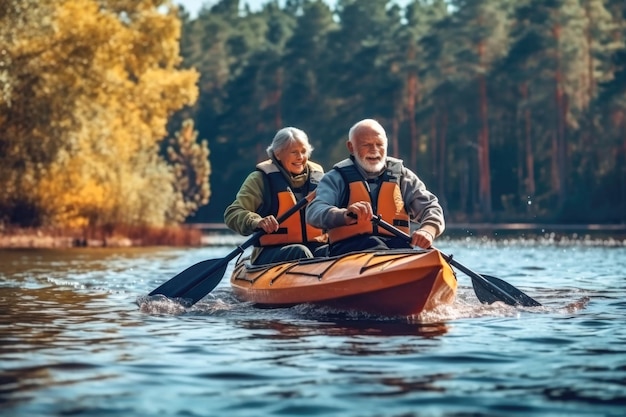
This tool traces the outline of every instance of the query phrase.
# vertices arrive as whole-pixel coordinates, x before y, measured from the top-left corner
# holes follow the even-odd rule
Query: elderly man
[[[306,217],[308,223],[314,227],[327,230],[330,243],[330,252],[332,256],[353,251],[377,249],[407,248],[413,246],[429,248],[436,237],[443,233],[445,226],[443,211],[436,196],[427,190],[424,183],[410,170],[404,167],[401,160],[387,156],[388,140],[384,129],[376,120],[366,119],[358,122],[350,129],[347,145],[351,157],[336,164],[331,171],[325,174],[318,186],[315,199],[309,204]],[[374,213],[411,236],[410,244],[403,239],[396,236],[370,222]],[[419,222],[419,228],[410,234],[410,220]]]

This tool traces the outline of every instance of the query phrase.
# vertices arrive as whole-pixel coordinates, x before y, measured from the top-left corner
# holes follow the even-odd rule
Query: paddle
[[[437,250],[446,260],[450,264],[463,272],[471,278],[474,291],[478,299],[485,304],[490,304],[497,301],[500,301],[513,306],[519,305],[527,307],[541,306],[541,304],[512,285],[501,279],[492,276],[479,274],[474,272],[457,261],[451,256],[444,254],[433,246],[432,249]],[[388,231],[399,237],[405,238],[408,242],[411,240],[410,236],[392,225],[383,220],[378,216],[373,216],[372,221]]]
[[[212,259],[202,261],[191,266],[175,276],[148,294],[151,296],[160,294],[172,299],[177,298],[185,300],[186,304],[193,305],[213,290],[219,283],[222,279],[225,273],[229,262],[240,254],[260,237],[266,233],[262,230],[258,230],[248,239],[225,257],[221,259]],[[299,201],[291,208],[277,218],[279,224],[304,207],[315,197],[315,190]]]

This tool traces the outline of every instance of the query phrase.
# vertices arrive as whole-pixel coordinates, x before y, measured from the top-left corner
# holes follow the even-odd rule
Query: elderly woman
[[[324,173],[321,166],[308,160],[313,149],[305,132],[293,127],[285,127],[277,132],[271,144],[267,149],[268,160],[257,164],[256,170],[248,175],[237,194],[235,201],[226,208],[224,215],[224,221],[229,228],[243,236],[247,236],[260,229],[266,232],[255,245],[251,257],[252,264],[263,264],[326,255],[326,235],[319,229],[306,225],[304,209],[295,213],[279,225],[276,219],[279,213],[283,213],[292,207],[301,199],[316,188]]]

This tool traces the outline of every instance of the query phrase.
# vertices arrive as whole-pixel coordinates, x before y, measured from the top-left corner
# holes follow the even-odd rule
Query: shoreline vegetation
[[[208,246],[236,246],[246,239],[229,230],[225,225],[217,223],[197,223],[177,226],[157,228],[153,227],[122,227],[93,229],[23,228],[12,227],[0,228],[0,249],[82,248],[89,247],[98,248],[107,247],[112,248],[162,246],[187,247]],[[506,238],[560,242],[583,241],[613,246],[626,246],[626,224],[588,224],[584,225],[562,224],[506,223],[449,223],[443,237],[453,239],[508,239]]]
[[[169,227],[129,227],[99,228],[86,230],[82,229],[42,228],[22,228],[12,227],[0,228],[0,248],[13,248],[17,249],[36,248],[66,248],[89,247],[130,247],[167,246],[190,247],[203,245],[203,234],[201,230],[182,225]]]

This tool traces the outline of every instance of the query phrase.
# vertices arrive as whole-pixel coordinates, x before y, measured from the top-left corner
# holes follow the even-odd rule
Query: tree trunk
[[[430,149],[431,171],[436,185],[436,193],[444,210],[447,205],[447,197],[445,188],[446,170],[446,149],[448,121],[448,111],[445,105],[435,105],[433,114],[430,120],[430,136],[431,140]],[[436,128],[440,125],[440,129]]]
[[[392,120],[391,135],[390,141],[391,143],[391,156],[398,157],[398,159],[400,154],[399,149],[399,144],[398,140],[399,132],[399,124],[398,116],[395,114]]]
[[[282,99],[284,75],[282,69],[278,69],[275,76],[276,84],[276,88],[274,94],[273,100],[275,109],[274,120],[275,129],[278,130],[283,127],[282,114],[281,97]]]
[[[585,108],[588,108],[588,104],[592,101],[595,94],[595,81],[593,65],[593,37],[591,34],[591,29],[592,19],[589,2],[586,2],[585,6],[586,24],[585,33],[587,50],[585,55],[587,59],[587,84],[588,82],[587,91],[587,96],[585,102]]]
[[[565,118],[567,114],[567,110],[566,99],[563,87],[563,78],[560,52],[557,47],[556,52],[555,89],[555,100],[556,130],[553,139],[553,166],[552,170],[554,191],[557,196],[557,204],[559,211],[564,207],[566,195],[565,174],[566,141],[565,140]],[[559,46],[561,27],[557,23],[553,28],[553,33],[555,40],[555,44]]]
[[[527,198],[532,200],[535,196],[536,190],[536,184],[534,172],[534,156],[531,133],[532,131],[532,125],[531,112],[528,106],[526,106],[523,111],[524,129],[524,142],[525,146],[524,149],[525,161],[526,177],[524,181],[525,186],[524,188]],[[528,83],[524,82],[521,88],[522,97],[522,101],[526,103],[528,102]],[[530,204],[527,204],[527,211],[531,211],[532,208]]]
[[[419,134],[415,117],[415,110],[418,99],[418,95],[419,83],[417,74],[413,73],[409,73],[407,81],[407,115],[409,123],[410,145],[411,143],[410,152],[410,165],[412,169],[417,169],[417,158],[420,146],[420,141]]]
[[[438,159],[437,155],[438,143],[438,137],[437,120],[439,116],[439,109],[437,105],[433,105],[433,113],[430,119],[430,144],[429,148],[430,152],[430,158],[431,164],[430,171],[433,176],[437,179],[438,173]]]
[[[486,79],[483,72],[478,78],[479,88],[479,103],[480,121],[481,125],[478,142],[479,185],[479,203],[483,214],[487,219],[491,217],[492,212],[491,197],[490,158],[489,139],[487,91],[486,83]],[[484,61],[485,49],[484,41],[481,41],[478,46],[478,50],[481,63]],[[484,63],[482,65],[484,70]]]
[[[437,163],[437,183],[439,198],[443,207],[447,207],[447,200],[445,183],[446,175],[446,157],[447,139],[446,139],[448,123],[448,116],[447,109],[444,109],[442,127],[438,144],[438,158],[434,159]]]

